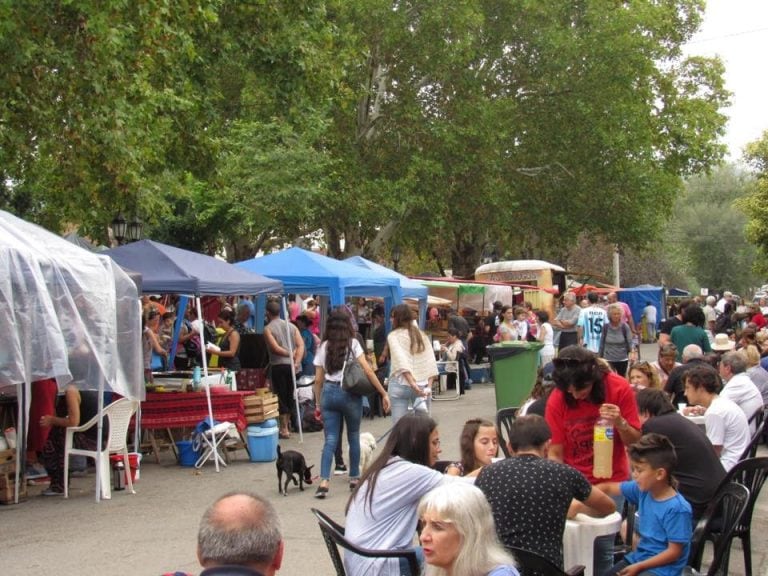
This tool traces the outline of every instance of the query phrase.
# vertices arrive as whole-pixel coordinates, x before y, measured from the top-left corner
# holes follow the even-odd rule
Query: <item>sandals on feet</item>
[[[281,431],[280,433],[279,431],[279,439],[290,439],[290,433]]]
[[[355,478],[357,479],[351,479],[349,483],[349,486],[350,492],[354,490],[357,486],[359,482],[359,479]]]

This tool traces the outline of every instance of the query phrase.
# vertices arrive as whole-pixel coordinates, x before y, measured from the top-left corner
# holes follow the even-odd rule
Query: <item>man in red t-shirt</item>
[[[641,438],[640,424],[634,394],[627,381],[597,362],[597,356],[584,348],[572,346],[563,350],[554,361],[553,379],[556,385],[548,400],[545,414],[552,433],[552,439],[548,457],[574,467],[585,475],[593,485],[605,480],[593,477],[593,440],[595,423],[602,417],[614,426],[613,473],[610,481],[619,482],[629,479],[629,467],[625,447]]]

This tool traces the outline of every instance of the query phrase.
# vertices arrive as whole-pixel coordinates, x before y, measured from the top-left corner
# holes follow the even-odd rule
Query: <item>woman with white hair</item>
[[[425,576],[519,576],[513,557],[504,549],[498,539],[490,506],[481,490],[472,484],[452,483],[439,486],[431,491],[422,498],[418,510],[423,527],[420,538],[427,567]]]

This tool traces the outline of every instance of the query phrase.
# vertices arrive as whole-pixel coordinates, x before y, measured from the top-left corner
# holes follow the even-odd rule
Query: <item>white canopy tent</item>
[[[0,332],[0,393],[18,395],[19,441],[16,454],[24,455],[32,381],[55,378],[60,391],[71,382],[82,390],[99,390],[99,414],[103,407],[103,391],[110,390],[128,398],[140,400],[144,398],[141,339],[141,310],[135,284],[125,272],[109,258],[91,253],[40,227],[0,210],[0,324],[8,328]],[[102,441],[102,423],[100,419],[98,427],[98,443]],[[16,481],[18,486],[20,466],[16,466]],[[100,491],[96,490],[96,500],[100,500]],[[97,461],[97,476],[102,469]]]

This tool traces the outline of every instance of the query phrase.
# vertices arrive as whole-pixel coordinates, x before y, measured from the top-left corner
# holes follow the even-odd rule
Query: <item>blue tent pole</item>
[[[422,330],[426,329],[427,306],[428,302],[426,297],[418,300],[419,305],[418,320],[419,326]]]
[[[177,315],[174,327],[173,339],[172,340],[168,363],[168,369],[171,370],[174,365],[174,362],[180,334],[180,329],[183,322],[188,300],[188,296],[181,296],[179,299],[176,313]]]
[[[263,334],[264,330],[265,322],[265,309],[267,301],[267,294],[261,294],[256,297],[255,307],[256,311],[256,325],[254,326],[255,332],[259,334]]]

